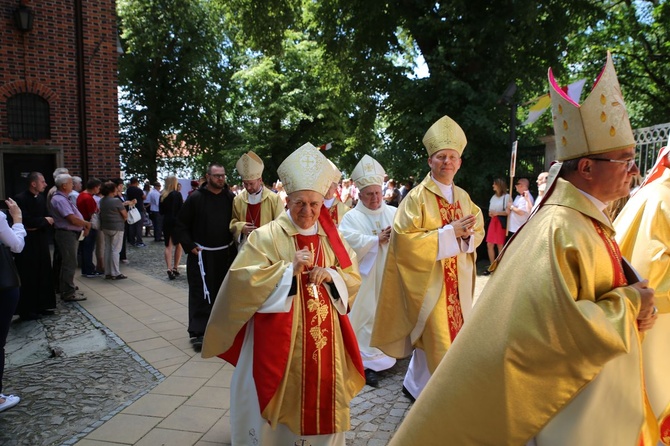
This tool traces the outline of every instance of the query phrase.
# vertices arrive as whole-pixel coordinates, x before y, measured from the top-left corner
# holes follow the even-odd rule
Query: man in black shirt
[[[189,322],[188,329],[195,351],[201,351],[203,337],[215,298],[226,274],[237,252],[230,229],[229,230],[234,196],[225,181],[225,169],[220,164],[213,164],[208,167],[205,184],[190,194],[179,212],[174,230],[174,236],[187,254],[187,277],[189,285]]]

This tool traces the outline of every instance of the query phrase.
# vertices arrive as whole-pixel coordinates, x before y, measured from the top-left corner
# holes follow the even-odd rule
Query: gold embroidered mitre
[[[351,178],[355,183],[359,190],[361,190],[368,186],[373,185],[382,186],[385,173],[385,171],[381,165],[373,158],[368,155],[364,155],[352,172]]]
[[[261,178],[264,167],[263,161],[252,150],[247,153],[243,154],[236,164],[236,169],[244,181],[256,180]]]
[[[467,143],[465,134],[460,126],[450,117],[445,115],[433,124],[428,130],[424,136],[422,141],[430,156],[439,151],[445,149],[451,149],[456,151],[461,155]]]
[[[340,180],[342,176],[341,172],[333,162],[329,159],[327,160],[330,164],[333,172],[332,177],[332,183],[339,183]]]
[[[610,53],[608,51],[606,64],[599,76],[590,94],[581,106],[573,101],[561,88],[556,81],[550,68],[548,73],[553,121],[556,140],[557,160],[562,161],[627,148],[635,145],[635,141],[623,98]]]
[[[317,192],[325,196],[333,181],[339,177],[339,170],[336,172],[327,158],[314,146],[310,143],[306,143],[295,151],[284,160],[278,168],[277,172],[287,194],[301,190],[309,190]]]

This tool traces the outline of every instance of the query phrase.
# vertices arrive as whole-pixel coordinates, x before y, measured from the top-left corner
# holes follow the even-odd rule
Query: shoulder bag
[[[134,224],[141,220],[141,215],[138,209],[134,206],[130,206],[130,207],[128,211],[127,223],[130,225]]]

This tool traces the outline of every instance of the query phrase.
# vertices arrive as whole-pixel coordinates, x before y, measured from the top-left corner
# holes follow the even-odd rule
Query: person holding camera
[[[2,262],[2,276],[0,276],[0,412],[15,406],[21,399],[16,395],[3,395],[2,390],[2,381],[4,369],[5,357],[4,349],[13,315],[18,304],[20,281],[14,265],[6,265]],[[22,211],[13,199],[9,198],[4,202],[8,207],[8,212],[13,221],[13,226],[9,226],[5,212],[0,212],[0,249],[8,249],[12,252],[17,253],[21,252],[26,244],[24,239],[27,234],[22,222]],[[13,262],[12,256],[8,254],[8,262]]]

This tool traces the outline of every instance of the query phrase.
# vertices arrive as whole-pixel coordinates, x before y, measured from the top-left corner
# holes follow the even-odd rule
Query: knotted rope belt
[[[205,278],[206,274],[202,257],[202,251],[217,251],[224,250],[228,248],[234,244],[234,242],[230,242],[229,244],[223,246],[217,247],[206,247],[196,243],[196,246],[200,248],[198,252],[198,262],[201,276],[203,284],[204,295],[204,299],[211,305],[210,293],[207,286]]]

